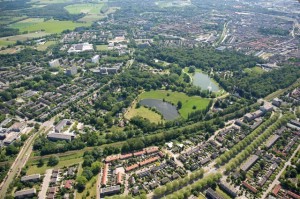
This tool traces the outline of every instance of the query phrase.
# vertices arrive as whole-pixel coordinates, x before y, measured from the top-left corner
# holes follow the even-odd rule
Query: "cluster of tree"
[[[216,161],[217,164],[220,165],[224,164],[233,157],[246,147],[259,135],[266,129],[271,125],[278,119],[279,115],[278,114],[270,118],[262,124],[256,129],[237,144],[233,146],[230,150],[227,151],[219,157]]]
[[[86,146],[84,142],[79,139],[75,139],[69,142],[63,141],[59,141],[55,142],[51,141],[46,138],[42,136],[39,136],[35,141],[34,146],[33,144],[33,149],[39,151],[40,153],[40,155],[45,155],[49,154],[60,153],[72,150],[77,150],[82,149]]]
[[[299,67],[288,66],[284,66],[277,70],[274,70],[260,74],[252,74],[240,72],[234,72],[233,77],[226,79],[222,78],[219,76],[215,76],[215,80],[226,90],[232,92],[238,92],[240,96],[248,98],[254,97],[256,98],[260,98],[264,97],[273,92],[279,89],[285,88],[289,86],[295,82],[300,76],[300,72]]]
[[[250,144],[243,150],[237,155],[228,162],[225,166],[226,172],[228,172],[234,169],[239,165],[247,158],[248,158],[251,153],[256,149],[268,138],[278,129],[292,119],[296,118],[295,117],[294,115],[285,115],[279,119],[269,127],[261,134],[255,139],[252,140],[251,144]],[[276,117],[278,118],[278,114]]]
[[[0,26],[0,37],[5,37],[9,36],[16,35],[19,33],[19,30],[17,29],[5,27]]]
[[[278,28],[261,27],[260,27],[258,30],[258,32],[264,35],[272,35],[287,36],[289,35],[289,30]]]
[[[208,71],[212,68],[217,71],[234,70],[239,70],[241,69],[255,66],[258,63],[263,63],[259,58],[244,55],[244,54],[233,51],[227,51],[219,52],[212,48],[205,47],[188,49],[186,48],[161,48],[154,46],[153,47],[137,52],[136,60],[152,65],[153,65],[153,60],[156,58],[170,63],[177,64],[182,68],[189,66],[194,66],[197,68],[203,69],[204,71]]]
[[[80,191],[84,190],[86,185],[86,182],[90,180],[101,171],[101,165],[100,161],[97,160],[101,157],[102,157],[103,153],[102,149],[98,148],[94,148],[91,152],[87,151],[85,152],[83,157],[84,161],[82,165],[83,167],[83,171],[81,175],[77,177],[76,182],[77,189]]]
[[[76,21],[86,15],[82,13],[80,14],[70,14],[64,7],[69,5],[71,4],[65,3],[60,3],[58,4],[49,4],[43,7],[34,8],[23,10],[23,13],[28,16],[33,17],[39,17],[49,19],[54,18],[52,19],[63,20],[67,20]]]
[[[213,185],[216,182],[222,177],[222,174],[220,173],[215,173],[217,174],[212,174],[208,175],[201,179],[187,186],[186,186],[179,190],[171,194],[165,196],[165,198],[169,199],[176,198],[187,198],[192,195],[198,196],[201,191],[203,191],[203,189]]]
[[[154,197],[158,198],[168,194],[170,194],[176,191],[177,190],[182,188],[192,183],[196,180],[203,177],[204,171],[203,169],[200,169],[196,171],[183,178],[178,179],[170,182],[163,186],[161,186],[155,189],[154,192]]]
[[[285,188],[283,189],[291,190],[293,192],[300,193],[300,182],[296,182],[291,180],[297,178],[298,175],[299,177],[300,171],[300,162],[297,162],[296,165],[287,167],[283,177],[280,178],[281,185]]]

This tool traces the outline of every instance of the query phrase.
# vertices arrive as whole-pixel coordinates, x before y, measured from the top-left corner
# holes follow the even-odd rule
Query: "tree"
[[[182,102],[180,101],[178,101],[177,106],[178,109],[181,109],[182,107]]]
[[[48,166],[54,166],[58,164],[59,162],[59,157],[57,156],[52,155],[51,157],[50,155],[48,162]]]
[[[195,66],[190,66],[188,72],[191,73],[195,73],[196,69]]]
[[[37,165],[38,167],[42,167],[44,164],[44,160],[42,158],[38,160],[38,164]]]
[[[83,170],[82,175],[83,176],[88,180],[90,180],[93,176],[93,172],[89,169],[91,168],[87,167]]]
[[[85,189],[85,186],[87,182],[87,179],[83,176],[78,176],[76,180],[76,183],[77,189],[81,191]]]
[[[101,163],[97,161],[97,162],[92,163],[91,168],[92,171],[94,175],[96,175],[100,172],[101,168]]]

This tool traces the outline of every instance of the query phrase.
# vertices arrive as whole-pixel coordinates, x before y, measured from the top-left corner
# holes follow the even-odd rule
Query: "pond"
[[[211,80],[211,78],[206,74],[200,72],[196,72],[194,76],[193,77],[193,85],[201,87],[202,90],[209,90],[213,92],[215,92],[219,91],[219,88],[217,84]]]
[[[163,116],[165,120],[173,120],[179,117],[179,114],[176,108],[176,107],[171,104],[167,102],[163,102],[162,100],[154,99],[144,99],[139,102],[139,103],[144,106],[147,106],[153,108],[153,107],[157,109]]]

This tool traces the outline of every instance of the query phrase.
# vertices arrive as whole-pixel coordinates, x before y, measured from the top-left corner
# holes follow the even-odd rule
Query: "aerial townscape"
[[[0,199],[149,199],[300,199],[300,1],[294,0],[0,0]]]

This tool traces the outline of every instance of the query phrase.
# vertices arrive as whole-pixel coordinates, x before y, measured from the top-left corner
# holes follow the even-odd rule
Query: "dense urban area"
[[[86,0],[1,0],[0,6],[0,198],[76,199],[124,198],[210,199],[300,199],[300,2],[296,0]]]

